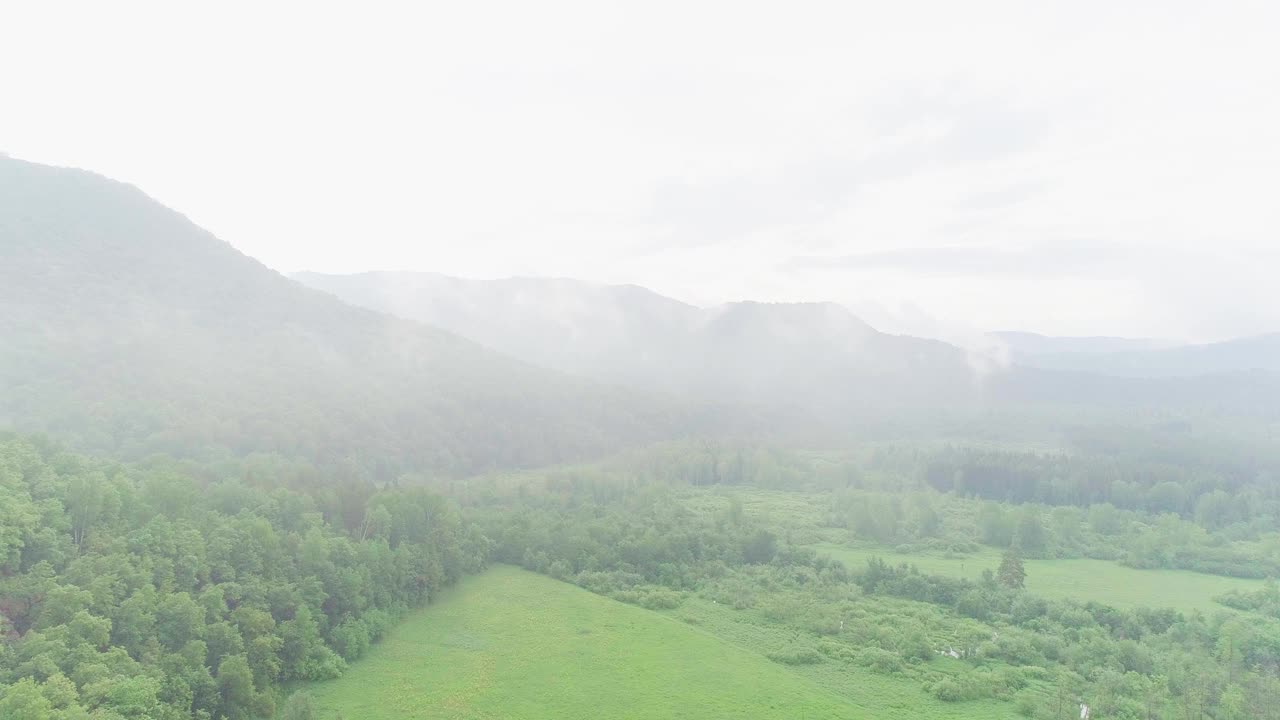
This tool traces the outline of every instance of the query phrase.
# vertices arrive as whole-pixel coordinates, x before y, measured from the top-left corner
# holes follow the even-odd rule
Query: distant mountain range
[[[963,350],[938,341],[880,333],[843,307],[832,303],[774,303],[738,302],[705,309],[683,303],[633,285],[611,286],[561,279],[515,278],[500,280],[467,280],[428,273],[377,272],[352,275],[294,274],[296,280],[355,304],[443,328],[509,354],[544,366],[601,380],[707,398],[796,403],[808,406],[889,405],[972,401],[977,394],[973,371]]]
[[[572,461],[644,443],[710,435],[787,436],[809,442],[949,421],[992,413],[1062,422],[1073,411],[1161,414],[1184,412],[1277,414],[1280,409],[1276,336],[1208,346],[1168,348],[1107,343],[1100,353],[1098,341],[1004,337],[1020,363],[1010,367],[939,341],[880,333],[841,306],[828,303],[732,303],[704,310],[640,288],[532,278],[478,281],[410,273],[281,276],[129,186],[86,172],[0,158],[0,429],[46,432],[81,449],[129,459],[156,453],[224,460],[260,453],[315,462],[356,477],[392,478],[409,471],[457,474]]]
[[[1280,372],[1280,332],[1208,344],[1180,345],[1147,340],[1126,340],[1107,338],[1070,339],[1066,342],[1052,342],[1059,339],[1051,338],[1036,351],[1014,352],[1017,361],[1034,367],[1128,377],[1187,377],[1225,373],[1257,371]]]
[[[1013,361],[1026,361],[1039,356],[1054,354],[1093,354],[1141,351],[1155,351],[1177,347],[1182,344],[1176,341],[1145,338],[1133,338],[1098,336],[1084,337],[1070,337],[1048,336],[1029,332],[1011,331],[990,332],[988,337],[1008,350]]]
[[[670,387],[712,389],[726,384],[751,393],[797,373],[824,377],[833,372],[873,376],[880,381],[903,372],[928,385],[931,392],[1008,362],[1025,367],[1125,377],[1165,378],[1255,371],[1280,372],[1280,333],[1198,346],[1162,339],[1107,337],[1058,337],[1011,331],[989,333],[992,342],[1008,354],[963,350],[938,341],[881,333],[836,303],[733,303],[702,309],[633,285],[610,286],[565,279],[522,278],[471,280],[430,273],[380,272],[340,275],[303,272],[291,276],[305,285],[328,292],[350,303],[446,329],[503,352],[551,368],[608,380]]]

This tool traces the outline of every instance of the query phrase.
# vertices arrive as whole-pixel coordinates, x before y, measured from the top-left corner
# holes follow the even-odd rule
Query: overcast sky
[[[1205,339],[1280,329],[1280,2],[980,2],[542,2],[315,3],[13,2],[0,9],[0,151],[32,161],[83,167],[135,184],[242,250],[283,271],[427,270],[468,276],[551,275],[640,284],[701,305],[735,299],[841,301],[885,329],[926,333],[941,328],[1017,328],[1060,334],[1116,334]]]

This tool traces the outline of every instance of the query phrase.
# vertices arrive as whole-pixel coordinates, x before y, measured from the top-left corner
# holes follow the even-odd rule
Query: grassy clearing
[[[1213,597],[1234,589],[1249,591],[1261,587],[1263,581],[1218,576],[1179,570],[1138,570],[1107,561],[1087,559],[1033,560],[1025,560],[1028,591],[1050,598],[1070,598],[1081,601],[1095,601],[1119,607],[1171,607],[1185,611],[1199,610],[1209,612],[1227,609],[1213,601]],[[922,572],[977,580],[984,569],[996,570],[1001,554],[993,549],[961,557],[926,554],[900,554],[889,548],[850,547],[821,543],[812,547],[838,559],[854,570],[863,566],[868,558],[878,556],[891,564],[908,563],[916,565]]]
[[[411,616],[340,679],[310,686],[324,719],[339,713],[347,720],[592,718],[802,719],[879,717],[863,712],[847,699],[748,650],[654,612],[616,602],[564,583],[514,568],[500,567],[463,582],[432,606]]]
[[[879,674],[837,661],[786,667],[766,659],[765,654],[795,645],[796,632],[764,621],[753,611],[739,611],[692,596],[680,608],[661,613],[626,605],[549,578],[510,567],[497,567],[478,577],[469,578],[434,605],[411,616],[341,679],[309,686],[325,719],[340,715],[349,720],[465,719],[618,718],[850,719],[891,717],[909,720],[1005,720],[1017,717],[1012,704],[995,700],[944,703],[927,694],[916,679]],[[929,664],[945,672],[952,660],[938,659]]]

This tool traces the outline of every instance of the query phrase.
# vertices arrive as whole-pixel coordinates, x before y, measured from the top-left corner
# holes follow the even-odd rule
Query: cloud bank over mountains
[[[781,8],[738,3],[647,3],[627,9],[575,2],[419,8],[377,3],[358,17],[314,5],[259,7],[232,2],[195,19],[156,3],[129,2],[68,13],[38,2],[15,9],[14,26],[56,30],[68,52],[35,46],[43,32],[21,33],[0,47],[4,64],[31,68],[2,81],[10,109],[0,119],[3,149],[24,160],[87,167],[133,183],[281,271],[427,270],[470,277],[564,276],[642,285],[702,306],[738,299],[831,301],[884,308],[886,329],[917,333],[920,314],[947,328],[1021,328],[1054,334],[1159,336],[1208,341],[1280,328],[1280,286],[1271,281],[1280,211],[1272,196],[1280,160],[1280,51],[1273,42],[1280,11],[1273,3],[1025,2],[872,4],[801,2]],[[171,20],[166,35],[145,29]]]

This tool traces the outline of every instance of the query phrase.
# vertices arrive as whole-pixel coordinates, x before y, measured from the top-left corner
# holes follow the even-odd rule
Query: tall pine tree
[[[1023,589],[1025,585],[1026,572],[1023,562],[1017,550],[1011,547],[1004,554],[997,572],[997,579],[1003,585],[1011,589]]]

